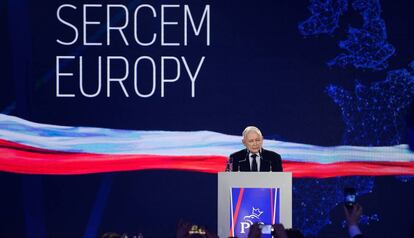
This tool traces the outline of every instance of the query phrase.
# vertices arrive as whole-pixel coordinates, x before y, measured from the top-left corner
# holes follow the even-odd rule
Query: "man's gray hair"
[[[253,132],[257,133],[260,137],[263,137],[261,132],[257,127],[253,126],[247,126],[244,130],[242,134],[243,138],[245,138],[248,133]]]

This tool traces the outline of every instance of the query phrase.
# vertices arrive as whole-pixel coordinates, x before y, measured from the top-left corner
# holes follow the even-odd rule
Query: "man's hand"
[[[254,223],[254,224],[250,226],[249,231],[248,238],[260,238],[261,236],[261,231],[260,224],[258,223]]]
[[[358,225],[359,220],[362,214],[362,208],[359,204],[355,204],[351,209],[344,207],[345,216],[347,221],[348,226],[354,225]]]
[[[284,224],[275,224],[271,226],[273,226],[273,228],[274,238],[286,238],[288,237],[285,229],[283,225]]]

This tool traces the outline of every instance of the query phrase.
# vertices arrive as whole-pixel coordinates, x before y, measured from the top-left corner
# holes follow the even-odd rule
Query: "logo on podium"
[[[268,225],[280,223],[280,188],[231,188],[230,195],[230,210],[230,236],[236,236],[240,238],[243,238],[248,236],[249,229],[252,224],[257,223]],[[273,237],[269,234],[263,234],[262,237]]]

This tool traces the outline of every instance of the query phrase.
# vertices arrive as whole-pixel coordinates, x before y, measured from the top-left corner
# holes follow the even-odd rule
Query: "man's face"
[[[259,152],[262,147],[263,142],[263,138],[258,134],[256,132],[250,131],[252,132],[247,133],[245,137],[242,141],[243,143],[250,152],[255,153]]]

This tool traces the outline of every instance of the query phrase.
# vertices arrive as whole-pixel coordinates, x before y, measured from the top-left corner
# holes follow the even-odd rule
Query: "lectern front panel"
[[[219,173],[218,184],[218,233],[219,237],[223,237],[236,236],[240,238],[247,237],[249,226],[257,222],[266,225],[281,223],[289,229],[292,225],[292,180],[291,173],[273,173],[228,172],[224,173]],[[269,235],[264,235],[261,237],[272,237]]]

